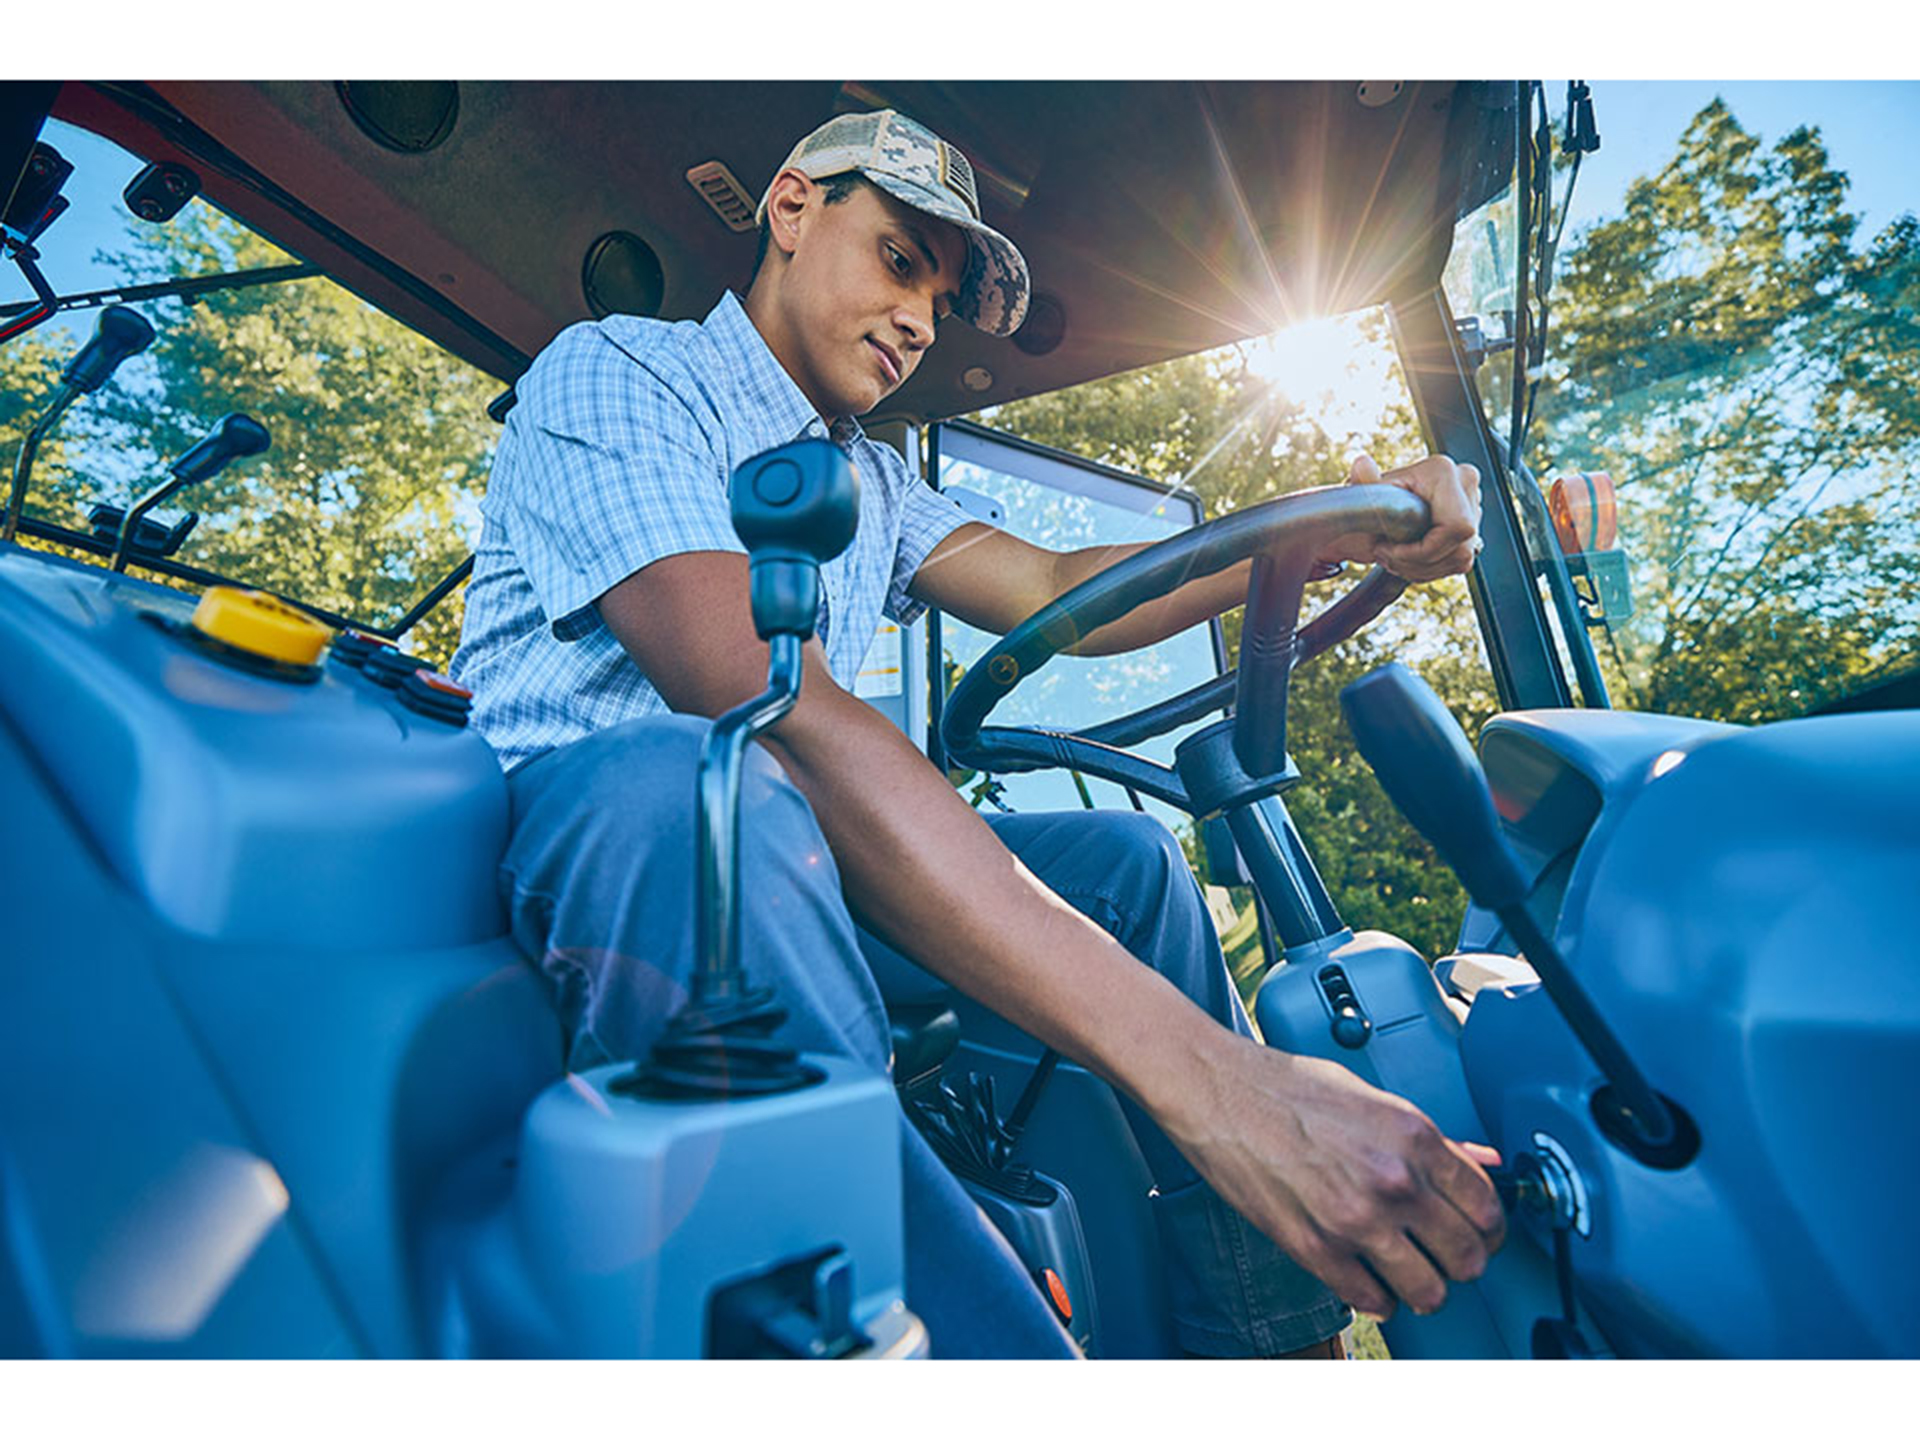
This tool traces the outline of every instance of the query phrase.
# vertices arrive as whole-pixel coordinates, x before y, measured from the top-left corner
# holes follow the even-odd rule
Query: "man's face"
[[[958,228],[913,209],[865,183],[844,200],[831,205],[814,185],[780,290],[790,352],[782,357],[808,399],[828,416],[865,414],[906,381],[935,339],[935,324],[947,313],[968,259],[966,242]]]

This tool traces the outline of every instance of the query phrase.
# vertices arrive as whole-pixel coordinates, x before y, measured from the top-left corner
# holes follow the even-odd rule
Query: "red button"
[[[1048,1297],[1063,1321],[1071,1322],[1073,1313],[1072,1305],[1063,1282],[1052,1268],[1043,1268],[1041,1273]]]
[[[422,668],[415,672],[416,677],[424,684],[438,691],[464,699],[471,700],[473,695],[471,690],[461,686],[441,674]]]

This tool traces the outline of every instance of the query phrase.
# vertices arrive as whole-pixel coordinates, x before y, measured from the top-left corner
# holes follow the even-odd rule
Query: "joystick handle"
[[[20,521],[32,469],[40,445],[75,399],[101,389],[123,360],[147,347],[155,337],[151,326],[137,311],[116,304],[102,311],[93,336],[61,371],[61,384],[47,410],[30,429],[17,454],[3,519],[0,523],[0,541],[12,542]],[[52,313],[53,297],[25,254],[17,257],[47,308],[41,318]]]
[[[1392,662],[1347,685],[1339,699],[1357,746],[1397,808],[1456,873],[1475,901],[1499,912],[1526,899],[1529,882],[1500,827],[1485,774],[1462,729],[1431,688],[1398,662]]]
[[[750,602],[757,632],[770,643],[768,688],[716,719],[701,749],[696,784],[696,958],[687,1001],[634,1074],[615,1087],[634,1094],[711,1099],[775,1093],[819,1082],[824,1074],[769,1037],[786,1019],[770,990],[749,987],[741,959],[738,848],[740,782],[746,745],[792,710],[801,689],[803,643],[813,632],[819,603],[819,565],[840,553],[852,538],[859,518],[859,486],[846,455],[828,442],[804,439],[755,456],[736,468],[731,485],[731,519],[749,555]]]
[[[750,556],[750,602],[757,632],[765,640],[779,633],[812,636],[819,603],[818,567],[841,553],[854,536],[859,516],[859,485],[847,457],[838,447],[821,440],[801,440],[751,458],[737,469],[731,487],[732,523]]]
[[[236,459],[266,451],[270,445],[270,436],[265,427],[251,417],[238,413],[225,416],[208,435],[198,442],[169,467],[169,477],[136,501],[125,513],[111,561],[111,569],[117,573],[125,570],[132,539],[146,515],[185,487],[211,478]]]
[[[99,391],[125,359],[146,349],[156,336],[151,324],[135,310],[123,305],[112,305],[102,311],[93,335],[62,371],[61,381],[77,394],[90,394]]]

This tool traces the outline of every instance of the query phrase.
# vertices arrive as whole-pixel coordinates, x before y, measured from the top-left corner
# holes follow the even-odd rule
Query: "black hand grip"
[[[211,433],[196,444],[170,467],[170,472],[181,485],[196,484],[212,477],[235,459],[264,452],[271,444],[269,432],[259,422],[244,414],[230,414],[222,419]]]
[[[91,394],[100,389],[125,359],[146,349],[154,340],[154,331],[150,323],[136,311],[126,306],[114,305],[102,311],[93,336],[62,371],[61,380],[76,393]]]
[[[859,518],[859,484],[847,456],[836,446],[821,440],[800,440],[757,455],[736,468],[731,485],[731,520],[750,557],[750,598],[757,631],[765,639],[777,633],[811,636],[818,607],[818,566],[840,554],[853,539]]]
[[[1396,806],[1452,867],[1476,901],[1497,912],[1522,902],[1528,890],[1527,878],[1500,828],[1485,775],[1461,728],[1429,686],[1398,662],[1392,662],[1347,685],[1341,692],[1341,705],[1358,747]]]

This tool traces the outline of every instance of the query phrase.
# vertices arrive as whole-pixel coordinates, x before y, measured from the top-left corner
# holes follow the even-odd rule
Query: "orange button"
[[[1073,1315],[1072,1305],[1064,1284],[1055,1271],[1050,1268],[1043,1268],[1041,1273],[1049,1299],[1063,1320],[1070,1322]]]
[[[415,672],[416,677],[424,684],[438,691],[464,699],[472,699],[473,692],[437,672],[422,668]]]

